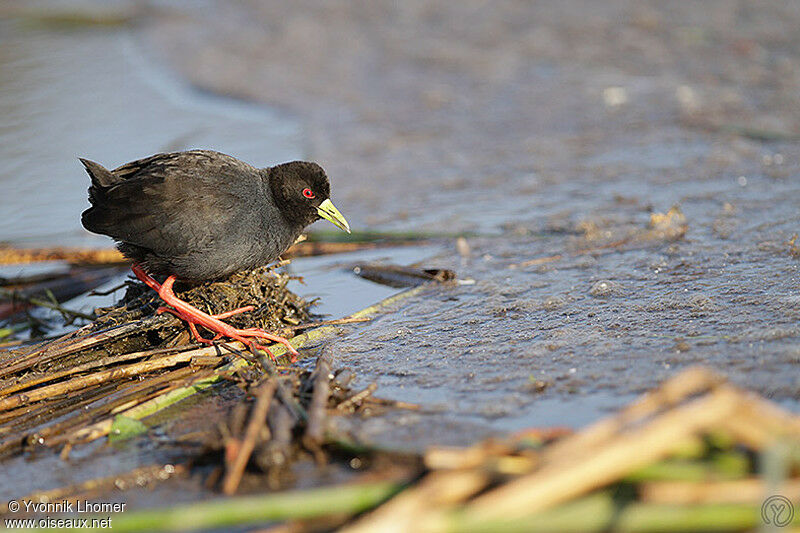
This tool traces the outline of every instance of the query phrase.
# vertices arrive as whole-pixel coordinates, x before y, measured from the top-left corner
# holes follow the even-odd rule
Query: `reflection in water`
[[[3,163],[0,173],[0,188],[3,192],[0,241],[26,245],[110,245],[107,238],[91,235],[80,227],[80,212],[89,205],[85,195],[89,181],[76,157],[81,156],[96,160],[110,167],[157,152],[195,148],[209,148],[224,151],[260,167],[300,157],[300,130],[295,123],[263,108],[212,96],[195,90],[149,64],[141,56],[133,36],[123,28],[80,28],[56,31],[31,27],[14,20],[0,20],[0,159]]]

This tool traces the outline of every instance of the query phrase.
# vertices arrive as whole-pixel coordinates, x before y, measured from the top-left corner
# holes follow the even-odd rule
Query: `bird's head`
[[[275,166],[270,169],[270,184],[275,202],[285,218],[304,227],[321,218],[326,219],[342,230],[350,233],[349,225],[344,217],[334,205],[330,199],[330,184],[324,170],[317,164],[312,162],[295,161]]]

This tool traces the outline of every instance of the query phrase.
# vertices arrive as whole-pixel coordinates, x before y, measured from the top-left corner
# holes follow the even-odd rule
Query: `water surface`
[[[84,157],[97,161],[110,168],[158,152],[198,148],[214,149],[236,156],[260,167],[302,157],[302,137],[297,121],[262,106],[252,105],[196,90],[144,56],[131,30],[124,28],[80,28],[54,30],[17,19],[0,19],[0,144],[2,207],[0,222],[0,241],[25,246],[110,246],[110,239],[87,232],[80,225],[80,212],[87,207],[86,190],[89,180],[77,158]]]

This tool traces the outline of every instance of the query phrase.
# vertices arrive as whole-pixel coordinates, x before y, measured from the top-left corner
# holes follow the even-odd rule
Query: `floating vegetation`
[[[180,530],[244,526],[278,521],[291,523],[291,531],[339,530],[349,532],[386,531],[648,531],[751,530],[765,521],[783,526],[799,521],[771,504],[775,493],[795,502],[800,494],[800,418],[727,382],[704,368],[692,368],[674,377],[618,413],[575,433],[563,428],[532,429],[504,439],[493,438],[466,448],[432,447],[422,453],[398,453],[351,441],[325,424],[347,404],[357,412],[369,408],[416,407],[373,399],[370,388],[357,392],[350,390],[348,372],[332,370],[329,359],[319,356],[315,368],[239,382],[248,395],[231,409],[225,423],[211,433],[203,451],[186,464],[153,466],[135,471],[148,483],[161,483],[177,475],[184,476],[200,465],[212,466],[206,485],[231,496],[246,483],[248,492],[283,487],[281,477],[295,461],[306,460],[318,465],[358,461],[367,466],[365,476],[354,482],[286,492],[271,492],[127,513],[115,517],[114,528],[121,531]],[[117,484],[108,478],[29,496],[33,501],[83,497],[94,488],[124,490],[133,473],[119,476]]]
[[[247,352],[240,343],[206,346],[195,343],[182,322],[170,314],[158,314],[159,296],[138,282],[128,282],[128,292],[119,304],[111,308],[96,310],[98,317],[95,321],[63,337],[38,344],[0,352],[3,364],[0,372],[0,456],[17,453],[31,446],[58,447],[107,435],[117,415],[165,394],[200,383],[218,380],[232,371],[224,366],[258,362],[258,356]],[[236,275],[225,281],[177,288],[178,294],[198,307],[215,314],[246,305],[253,305],[253,310],[234,317],[240,327],[264,327],[292,337],[296,330],[312,327],[309,303],[285,288],[290,277],[270,267]]]

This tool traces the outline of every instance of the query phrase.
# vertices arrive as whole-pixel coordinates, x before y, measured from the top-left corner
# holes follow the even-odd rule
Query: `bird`
[[[87,231],[113,237],[120,252],[132,261],[132,271],[138,279],[154,290],[169,307],[160,307],[158,313],[168,312],[187,322],[195,340],[208,344],[222,337],[230,337],[272,355],[270,351],[252,339],[263,339],[284,344],[294,361],[299,354],[287,339],[256,328],[235,329],[221,319],[251,310],[251,305],[216,315],[207,314],[175,296],[173,286],[177,279],[192,282],[202,282],[224,279],[235,272],[253,269],[273,262],[296,241],[306,226],[322,218],[350,234],[349,224],[330,199],[330,184],[324,169],[314,162],[294,161],[259,169],[234,157],[213,150],[190,150],[157,154],[130,162],[111,170],[94,161],[79,157],[91,181],[88,191],[90,207],[81,214],[82,225]],[[210,341],[199,334],[197,325],[217,334]],[[162,284],[154,276],[167,276]]]

